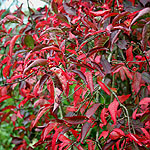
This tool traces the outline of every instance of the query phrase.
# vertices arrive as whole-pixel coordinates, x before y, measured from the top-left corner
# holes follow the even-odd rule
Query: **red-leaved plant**
[[[150,63],[150,1],[140,0],[107,0],[103,1],[95,0],[52,0],[48,5],[35,11],[29,7],[29,13],[28,22],[24,24],[24,17],[27,17],[25,13],[21,11],[22,5],[13,13],[6,14],[0,21],[1,59],[0,63],[1,75],[0,96],[1,114],[1,123],[8,123],[13,122],[15,135],[11,135],[15,150],[31,149],[66,150],[72,149],[83,150],[87,149],[92,150],[107,150],[111,149],[124,150],[144,150],[150,148]],[[5,10],[0,10],[1,17]],[[13,24],[12,29],[8,24]]]

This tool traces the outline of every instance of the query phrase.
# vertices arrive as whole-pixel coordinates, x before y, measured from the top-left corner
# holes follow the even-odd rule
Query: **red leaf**
[[[87,119],[87,117],[83,116],[74,116],[70,117],[64,117],[64,121],[70,124],[76,125],[77,124],[83,124]]]
[[[131,133],[130,133],[126,135],[128,137],[132,140],[136,142],[139,146],[142,146],[141,142]]]
[[[126,95],[118,96],[119,99],[121,103],[125,102],[131,95],[132,94],[130,94]]]
[[[110,113],[112,119],[114,123],[115,124],[116,124],[117,110],[117,109],[119,105],[118,101],[115,99],[114,100],[108,107],[108,109]]]
[[[129,68],[122,66],[124,67],[122,67],[126,74],[128,78],[130,78],[132,81],[132,75],[128,69]]]
[[[139,105],[146,104],[150,103],[150,98],[146,97],[142,99],[139,103]]]
[[[110,9],[108,10],[103,10],[105,11],[99,10],[101,11],[97,11],[93,12],[95,11],[90,11],[89,13],[95,16],[103,16],[109,13],[111,10]]]
[[[132,49],[133,51],[133,46],[130,46],[126,51],[126,59],[127,57],[126,61],[128,62],[129,61],[133,61],[133,56]],[[132,65],[132,63],[127,64],[129,65],[130,68]]]
[[[54,134],[53,133],[52,144],[52,150],[55,150],[55,146],[58,146],[56,144],[57,138],[58,140],[58,135],[59,135],[62,129],[60,129],[63,127],[61,127],[57,129],[56,130]]]
[[[54,129],[57,124],[58,123],[49,123],[47,127],[45,127],[43,131],[41,136],[43,139],[44,141],[46,137],[53,129]]]
[[[65,72],[60,68],[52,67],[54,68],[52,68],[49,70],[56,74],[62,85],[63,90],[68,97],[69,92],[69,88],[68,79],[66,78],[68,78]]]
[[[11,96],[5,95],[3,96],[1,96],[0,99],[0,103],[7,99],[11,98]]]
[[[47,64],[47,60],[45,59],[37,59],[33,61],[29,66],[25,68],[23,74],[24,74],[32,68],[36,66],[45,65]]]
[[[74,101],[74,106],[75,108],[80,100],[80,96],[82,95],[83,90],[80,85],[76,85],[74,89],[74,91],[75,91],[73,95]]]
[[[108,136],[109,132],[110,131],[103,131],[100,135],[99,140],[102,136],[104,139]]]
[[[11,58],[12,56],[13,50],[16,40],[22,35],[17,35],[13,36],[13,37],[10,42],[10,45],[8,54]]]
[[[44,99],[41,99],[37,100],[34,104],[34,108],[40,105],[44,105],[50,103],[46,100]]]
[[[139,91],[140,89],[141,78],[142,79],[141,73],[137,72],[134,74],[134,75],[132,83],[133,92],[134,90],[136,95]]]
[[[98,104],[93,104],[87,111],[85,114],[87,118],[90,118],[96,111],[100,105],[100,103],[96,103]]]
[[[116,140],[120,138],[121,136],[118,132],[114,131],[112,131],[109,136],[112,140]]]
[[[91,127],[91,123],[87,122],[82,126],[81,133],[81,141],[82,143],[84,139],[88,132]]]
[[[113,131],[114,131],[121,135],[121,136],[125,136],[125,134],[121,129],[117,128],[113,129]]]
[[[41,117],[49,108],[50,107],[46,107],[40,111],[37,116],[32,126],[32,128],[33,128]]]
[[[109,95],[111,94],[109,90],[106,86],[105,84],[100,81],[97,81],[101,88]]]
[[[150,140],[150,135],[146,129],[145,128],[141,128],[141,129],[147,138]]]
[[[107,124],[107,120],[105,119],[105,115],[108,110],[108,109],[104,107],[102,110],[100,115],[102,123],[105,125]]]
[[[3,70],[3,75],[6,79],[7,77],[8,76],[9,76],[10,71],[10,67],[13,65],[6,65]]]
[[[93,78],[93,77],[91,72],[86,72],[85,74],[88,84],[91,94],[93,94],[94,89]]]

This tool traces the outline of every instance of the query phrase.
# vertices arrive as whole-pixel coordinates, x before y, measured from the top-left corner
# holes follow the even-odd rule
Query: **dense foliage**
[[[0,114],[1,132],[0,141],[2,141],[1,148],[5,149],[26,150],[24,149],[72,150],[83,150],[87,149],[92,150],[97,150],[101,149],[106,150],[112,149],[125,150],[144,150],[150,148],[150,62],[150,1],[142,0],[107,0],[103,1],[97,0],[52,0],[48,5],[35,11],[28,5],[29,13],[29,17],[22,10],[22,5],[13,13],[6,13],[5,10],[0,10],[1,21],[0,34],[1,45],[0,56],[1,59],[0,64],[1,74],[0,83],[0,103],[1,109]],[[28,17],[27,24],[23,19]],[[2,132],[5,131],[7,135]]]

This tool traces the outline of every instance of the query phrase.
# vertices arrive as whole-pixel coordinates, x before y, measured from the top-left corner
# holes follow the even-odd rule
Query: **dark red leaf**
[[[61,20],[63,22],[65,22],[69,24],[69,22],[67,18],[67,17],[62,14],[57,14],[56,17],[57,18]]]
[[[96,111],[100,105],[100,103],[96,103],[98,104],[93,104],[87,111],[85,114],[87,118],[90,118]]]
[[[105,150],[110,150],[110,149],[118,140],[119,139],[115,140],[108,139],[106,143],[104,145],[102,149]]]
[[[42,76],[39,83],[39,87],[40,89],[43,88],[43,87],[45,83],[49,78],[49,75],[46,74]]]
[[[112,24],[112,26],[115,26],[118,22],[118,21],[129,14],[131,13],[128,12],[123,12],[119,14],[113,19]]]
[[[74,16],[76,15],[76,10],[72,7],[67,4],[69,3],[63,3],[64,10],[67,11],[65,12],[71,15],[75,15]]]
[[[85,82],[83,83],[88,84],[86,78],[86,76],[79,70],[73,70],[71,71],[75,73]]]
[[[84,139],[88,132],[91,127],[91,123],[86,122],[82,127],[81,132],[81,141],[82,143]]]
[[[146,48],[147,42],[150,37],[150,21],[146,23],[143,29],[142,34],[142,39],[141,44],[142,42],[142,47],[143,51],[146,51]],[[149,9],[149,11],[150,11],[150,10]]]
[[[94,62],[92,62],[90,63],[94,66],[92,67],[96,67],[94,68],[97,69],[100,73],[100,74],[103,78],[105,76],[104,73],[103,73],[101,68],[100,65]]]
[[[40,36],[41,36],[46,33],[50,33],[48,32],[53,33],[63,33],[63,32],[60,28],[56,27],[51,27],[47,29],[40,34]]]
[[[99,47],[95,47],[91,49],[90,49],[87,55],[87,57],[91,56],[91,55],[100,51],[107,51],[108,49],[107,48],[103,48],[98,46]]]
[[[150,7],[149,7],[142,9],[137,15],[135,18],[134,17],[130,25],[131,26],[139,19],[143,16],[148,14],[149,16],[150,12]]]
[[[112,73],[111,72],[111,67],[110,63],[106,60],[104,55],[103,54],[100,62],[101,63],[106,74]]]
[[[134,75],[132,83],[133,92],[134,90],[136,94],[137,94],[140,89],[140,85],[142,77],[141,74],[142,73],[136,72]]]
[[[146,72],[142,72],[142,81],[143,79],[146,83],[150,84],[150,73]]]
[[[76,125],[77,124],[81,124],[85,123],[85,122],[87,119],[87,117],[83,116],[74,116],[70,117],[64,117],[64,121],[70,124]]]

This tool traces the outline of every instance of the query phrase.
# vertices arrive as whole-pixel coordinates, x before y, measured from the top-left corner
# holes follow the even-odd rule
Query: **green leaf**
[[[26,35],[24,39],[24,42],[26,46],[32,49],[34,48],[34,40],[32,36],[30,35]]]

